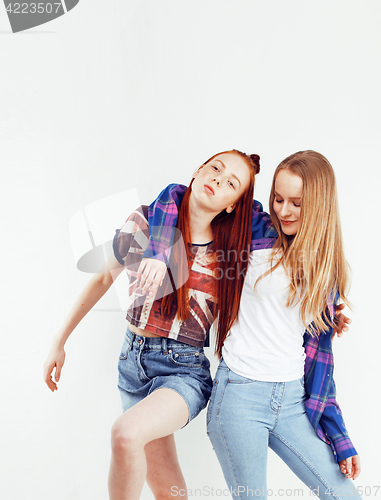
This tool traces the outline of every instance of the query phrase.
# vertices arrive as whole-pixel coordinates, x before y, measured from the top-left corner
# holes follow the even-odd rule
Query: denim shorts
[[[213,385],[210,373],[210,364],[201,347],[195,347],[166,337],[146,337],[135,334],[128,327],[122,347],[118,363],[119,377],[118,385],[121,396],[123,413],[157,389],[162,388],[172,389],[182,396],[188,406],[189,414],[188,423],[200,413],[207,405]]]

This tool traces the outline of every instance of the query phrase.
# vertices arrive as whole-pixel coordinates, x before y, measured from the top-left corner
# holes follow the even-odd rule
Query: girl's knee
[[[139,437],[139,431],[133,423],[125,419],[122,421],[118,420],[114,424],[111,430],[111,446],[113,454],[122,458],[126,456],[142,450],[144,446]]]

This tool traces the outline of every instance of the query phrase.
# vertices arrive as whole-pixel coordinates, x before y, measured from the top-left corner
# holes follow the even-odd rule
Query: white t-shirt
[[[304,373],[304,364],[305,354],[303,346],[303,336],[305,328],[299,317],[299,305],[292,307],[285,307],[288,297],[290,280],[283,266],[279,266],[275,271],[259,280],[255,290],[254,286],[257,279],[270,268],[270,259],[273,249],[262,249],[251,252],[251,258],[242,293],[239,316],[232,328],[223,345],[222,354],[227,366],[232,370],[240,375],[254,380],[276,382],[285,382],[301,378]]]

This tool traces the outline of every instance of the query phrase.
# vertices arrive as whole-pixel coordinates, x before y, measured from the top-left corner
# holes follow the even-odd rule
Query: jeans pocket
[[[247,377],[242,376],[231,370],[229,370],[229,383],[236,384],[252,384],[258,382],[257,380],[247,378]]]
[[[204,353],[200,349],[200,351],[195,348],[189,349],[168,349],[168,358],[170,362],[177,366],[188,367],[198,367],[202,366],[202,363],[205,357]]]

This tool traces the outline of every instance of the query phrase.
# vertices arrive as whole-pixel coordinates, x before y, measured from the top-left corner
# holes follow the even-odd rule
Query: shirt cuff
[[[358,454],[356,450],[353,445],[353,444],[348,436],[339,436],[336,438],[332,439],[332,444],[335,451],[336,455],[337,462],[341,462],[340,461]]]

